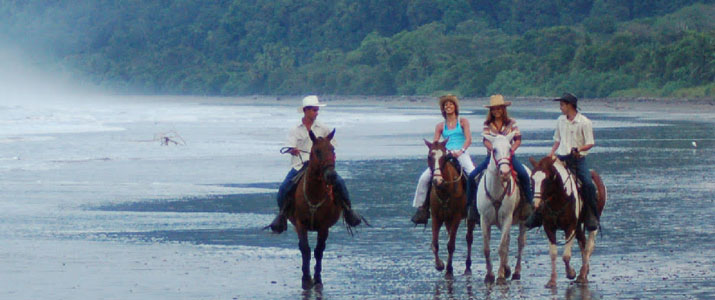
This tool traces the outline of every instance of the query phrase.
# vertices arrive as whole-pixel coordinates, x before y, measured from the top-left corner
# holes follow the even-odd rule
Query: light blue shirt
[[[444,127],[442,133],[442,137],[445,139],[449,138],[448,143],[447,141],[446,148],[449,150],[458,150],[462,148],[466,140],[464,133],[459,120],[458,120],[455,128],[450,130],[447,126],[447,121],[444,122]]]

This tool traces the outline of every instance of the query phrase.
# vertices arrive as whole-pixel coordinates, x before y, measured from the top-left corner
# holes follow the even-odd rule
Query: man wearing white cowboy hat
[[[314,95],[310,95],[302,98],[302,106],[297,109],[303,113],[301,123],[294,127],[289,134],[286,147],[291,155],[291,168],[280,187],[278,192],[277,199],[278,206],[280,210],[277,216],[269,226],[273,232],[280,233],[287,229],[287,225],[286,208],[289,207],[293,200],[289,193],[295,188],[295,181],[293,180],[307,165],[310,155],[312,144],[308,131],[311,130],[316,137],[326,137],[331,131],[330,127],[325,126],[316,120],[319,113],[319,108],[327,105],[320,103],[318,97]],[[361,217],[351,209],[351,205],[348,192],[343,179],[338,174],[335,184],[340,197],[343,201],[343,205],[345,218],[347,224],[352,227],[359,225],[361,222]],[[331,143],[336,143],[334,138]]]
[[[592,122],[585,116],[578,111],[577,97],[570,93],[565,93],[559,98],[553,100],[559,101],[562,114],[557,120],[557,125],[553,136],[554,144],[549,155],[552,157],[556,156],[563,161],[571,168],[582,183],[581,192],[583,196],[585,204],[586,216],[584,223],[588,231],[596,230],[599,226],[599,218],[596,201],[596,188],[591,178],[586,158],[589,150],[595,145],[593,131]],[[539,210],[535,210],[525,224],[530,229],[541,225],[542,216]]]

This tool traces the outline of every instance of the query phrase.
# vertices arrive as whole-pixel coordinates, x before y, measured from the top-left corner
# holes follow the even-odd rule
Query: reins
[[[326,185],[326,197],[316,204],[313,204],[310,200],[307,195],[307,189],[306,184],[308,175],[307,171],[302,180],[303,182],[302,186],[303,190],[303,196],[304,200],[308,206],[310,215],[310,228],[314,228],[314,224],[315,214],[320,207],[328,200],[334,200],[334,197],[332,189],[332,185]]]
[[[289,153],[292,149],[296,149],[293,147],[283,147],[278,151],[282,154],[284,154]],[[309,151],[305,151],[300,149],[298,149],[300,152],[310,154],[310,152]],[[305,163],[303,160],[301,155],[298,155],[298,156],[300,159],[302,164]]]
[[[437,165],[432,173],[433,173],[433,176],[439,176],[443,178],[445,184],[451,184],[449,185],[459,182],[464,176],[464,172],[463,168],[459,167],[459,176],[458,176],[453,180],[449,180],[451,181],[444,180],[444,178],[441,174],[437,175],[434,175],[434,171],[440,170],[438,162]],[[442,207],[442,210],[445,215],[448,210],[449,210],[449,202],[450,198],[448,197],[445,199],[442,198],[439,193],[435,191],[438,200]],[[456,184],[453,189],[454,190],[456,191]],[[450,162],[446,162],[444,163],[448,163]],[[455,167],[454,165],[453,163],[453,167]]]

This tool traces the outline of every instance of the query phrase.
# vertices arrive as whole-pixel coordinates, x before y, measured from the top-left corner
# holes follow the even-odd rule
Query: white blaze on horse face
[[[511,146],[508,137],[501,135],[499,135],[490,140],[492,143],[494,159],[497,163],[500,174],[504,177],[511,175],[511,152],[510,150]]]
[[[530,177],[533,179],[534,183],[534,205],[535,207],[539,207],[541,200],[541,195],[543,194],[542,187],[543,182],[546,178],[546,174],[542,171],[537,171]]]
[[[440,160],[444,153],[440,150],[431,150],[431,155],[433,158],[433,164],[432,168],[433,172],[433,180],[435,184],[441,184],[442,180],[441,169],[439,165]]]

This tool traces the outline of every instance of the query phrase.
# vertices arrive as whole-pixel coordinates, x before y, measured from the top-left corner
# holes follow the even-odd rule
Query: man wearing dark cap
[[[599,219],[596,202],[596,188],[591,178],[590,173],[586,159],[588,152],[595,144],[594,140],[592,122],[586,117],[578,111],[577,97],[570,93],[565,93],[559,98],[553,100],[559,101],[562,114],[557,120],[557,125],[553,136],[554,144],[549,155],[552,157],[556,156],[569,165],[582,183],[581,191],[585,204],[586,216],[585,223],[587,231],[592,231],[598,229],[599,225]],[[541,213],[536,210],[526,222],[526,226],[530,228],[541,226]]]

